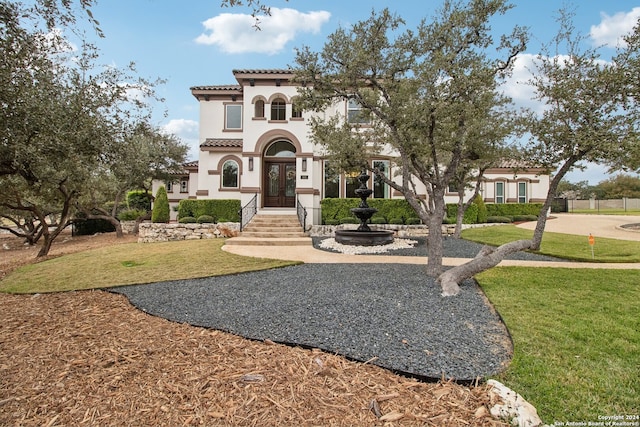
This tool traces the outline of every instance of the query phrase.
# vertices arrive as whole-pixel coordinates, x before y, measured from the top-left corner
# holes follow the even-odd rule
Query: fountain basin
[[[394,239],[394,235],[393,231],[383,230],[372,230],[368,231],[350,230],[335,230],[335,241],[343,245],[364,246],[375,246],[393,243]]]

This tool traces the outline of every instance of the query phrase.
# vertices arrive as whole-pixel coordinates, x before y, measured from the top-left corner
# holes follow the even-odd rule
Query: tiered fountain
[[[335,230],[335,237],[336,242],[346,245],[369,246],[384,245],[392,243],[394,239],[392,231],[382,230],[372,230],[367,224],[377,209],[369,207],[366,200],[374,190],[368,189],[366,184],[370,177],[363,168],[357,179],[360,183],[359,188],[355,190],[356,195],[361,199],[359,206],[350,210],[359,220],[361,225],[355,230]]]

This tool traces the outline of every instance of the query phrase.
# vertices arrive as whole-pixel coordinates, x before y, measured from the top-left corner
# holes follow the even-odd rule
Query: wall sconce
[[[248,167],[249,171],[253,171],[254,167],[254,159],[253,157],[249,157],[248,162]]]
[[[304,158],[302,160],[302,171],[305,172],[307,171],[307,160],[308,159]]]

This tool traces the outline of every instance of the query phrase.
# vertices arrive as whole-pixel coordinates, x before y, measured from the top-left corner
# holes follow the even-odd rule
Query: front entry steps
[[[300,224],[296,215],[282,214],[259,214],[255,216],[243,230],[239,237],[228,239],[224,244],[229,245],[273,246],[306,246],[312,244],[312,239],[305,234]]]

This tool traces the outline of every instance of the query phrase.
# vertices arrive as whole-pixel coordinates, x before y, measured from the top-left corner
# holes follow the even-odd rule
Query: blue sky
[[[219,0],[101,0],[92,10],[107,38],[95,40],[102,55],[102,63],[124,67],[131,61],[135,62],[140,75],[151,79],[160,78],[168,81],[157,90],[167,103],[158,107],[155,124],[175,134],[191,147],[190,157],[197,160],[198,142],[198,103],[188,90],[193,85],[236,84],[231,70],[246,68],[283,68],[293,64],[294,49],[306,45],[317,51],[321,49],[328,35],[340,26],[345,27],[368,17],[372,9],[379,10],[387,7],[405,19],[409,28],[414,28],[420,20],[434,15],[442,2],[438,0],[370,0],[366,2],[338,0],[263,0],[273,8],[271,17],[262,17],[261,31],[255,31],[250,9],[241,7],[221,7]],[[598,45],[607,44],[613,47],[622,33],[628,32],[640,17],[640,1],[620,0],[576,0],[571,6],[576,12],[574,23],[577,30],[589,36],[589,42]],[[565,3],[559,0],[511,0],[515,7],[504,16],[492,21],[492,28],[496,33],[509,32],[514,24],[530,27],[533,38],[527,51],[517,65],[515,77],[524,70],[527,61],[538,52],[538,41],[546,42],[556,33],[555,17],[558,9]],[[566,177],[571,181],[589,180],[592,185],[607,178],[603,167],[589,165],[587,172],[574,172]],[[514,85],[510,93],[518,103],[527,103],[529,94]],[[614,53],[614,49],[603,49],[604,56]],[[161,115],[166,108],[168,116]]]

